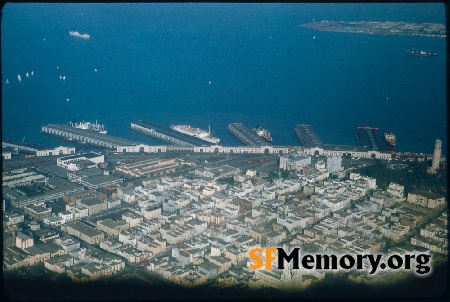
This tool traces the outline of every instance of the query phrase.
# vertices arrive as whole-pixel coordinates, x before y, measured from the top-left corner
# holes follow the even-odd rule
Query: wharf
[[[232,133],[239,139],[244,143],[249,146],[265,146],[272,145],[266,141],[251,130],[241,123],[230,123],[228,128],[231,133]]]
[[[2,146],[9,146],[7,147],[17,148],[22,150],[31,152],[35,152],[39,150],[46,150],[50,148],[39,144],[25,142],[17,141],[19,140],[7,139],[3,138],[2,141]]]
[[[43,133],[68,139],[97,146],[115,149],[119,146],[136,146],[142,143],[125,139],[118,137],[103,134],[89,130],[85,130],[73,127],[69,125],[61,124],[47,124],[49,125],[42,126],[41,130]]]
[[[324,145],[316,133],[310,125],[302,124],[298,124],[294,129],[301,142],[303,147],[310,148],[318,147],[322,148]]]
[[[131,129],[145,134],[161,140],[167,142],[177,145],[194,147],[199,146],[210,146],[215,144],[206,141],[199,138],[188,135],[171,129],[171,128],[161,126],[150,122],[144,121],[139,121],[135,123],[131,123]]]
[[[355,133],[356,139],[359,146],[366,146],[370,150],[384,152],[390,151],[389,150],[382,135],[377,128],[371,127],[357,127]]]

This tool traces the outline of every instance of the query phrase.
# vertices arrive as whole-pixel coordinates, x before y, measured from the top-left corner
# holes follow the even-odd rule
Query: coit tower
[[[433,170],[437,170],[439,167],[440,160],[441,154],[441,145],[442,143],[440,139],[436,139],[433,156],[432,161],[432,168]]]

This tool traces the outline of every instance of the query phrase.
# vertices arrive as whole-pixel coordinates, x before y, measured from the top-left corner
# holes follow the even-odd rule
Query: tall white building
[[[332,173],[340,171],[342,168],[342,157],[338,156],[330,156],[328,157],[327,158],[327,168],[328,172]]]
[[[441,147],[442,143],[441,140],[437,139],[436,139],[433,156],[432,163],[432,169],[436,170],[437,169],[439,168],[440,159],[441,155]]]
[[[440,139],[436,139],[432,160],[432,166],[428,168],[428,173],[434,174],[439,167],[440,162],[441,154],[442,141]]]

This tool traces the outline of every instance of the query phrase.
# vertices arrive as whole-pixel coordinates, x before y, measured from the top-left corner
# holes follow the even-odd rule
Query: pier
[[[39,144],[29,143],[22,141],[22,142],[10,139],[2,139],[2,146],[9,147],[14,149],[16,153],[19,153],[19,149],[20,150],[30,153],[33,153],[38,156],[58,155],[75,154],[75,147],[67,147],[61,146],[56,148],[52,147],[47,147]]]
[[[99,133],[94,131],[89,130],[85,130],[73,127],[69,125],[61,124],[49,124],[41,127],[41,131],[44,133],[55,136],[64,138],[68,140],[78,141],[79,142],[98,146],[108,148],[114,149],[120,146],[134,146],[142,143],[136,142],[122,138]]]
[[[231,133],[232,133],[239,139],[244,143],[249,146],[264,146],[271,145],[251,130],[241,123],[231,123],[228,128]]]
[[[302,124],[298,124],[294,129],[301,142],[303,147],[309,148],[320,147],[322,148],[324,145],[316,133],[310,125]]]
[[[355,133],[356,139],[359,146],[366,146],[370,150],[384,152],[390,151],[389,150],[384,140],[384,139],[377,128],[369,127],[357,127]]]
[[[193,136],[187,135],[163,126],[157,125],[153,123],[145,121],[139,121],[136,123],[131,123],[131,129],[140,132],[158,139],[163,141],[182,146],[189,146],[193,147],[200,146],[210,146],[214,144]]]

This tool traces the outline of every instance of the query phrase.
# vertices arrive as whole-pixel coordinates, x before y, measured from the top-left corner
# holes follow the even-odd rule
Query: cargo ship
[[[416,51],[413,49],[412,51],[406,50],[406,54],[412,56],[420,56],[431,57],[435,57],[438,55],[435,53],[431,53],[424,51]]]
[[[107,134],[107,130],[105,128],[103,124],[98,124],[97,121],[95,123],[85,122],[84,121],[79,123],[73,122],[71,121],[69,124],[73,127],[84,130],[88,130],[100,133],[101,134]]]
[[[251,130],[257,134],[257,135],[261,137],[268,142],[272,143],[272,138],[269,131],[261,127],[256,127]]]
[[[77,31],[69,31],[69,34],[72,36],[74,36],[82,38],[88,39],[91,37],[87,34],[81,34]]]
[[[388,146],[394,148],[396,144],[396,135],[394,133],[390,132],[385,132],[384,135],[385,140]]]
[[[171,125],[170,127],[171,129],[190,136],[196,137],[205,141],[216,144],[219,143],[220,139],[216,137],[211,136],[210,126],[208,130],[209,131],[204,131],[199,128],[195,128],[190,126],[191,125]]]

